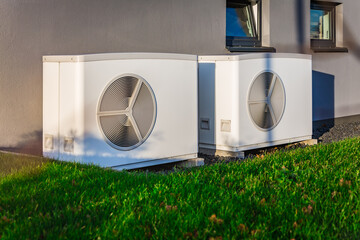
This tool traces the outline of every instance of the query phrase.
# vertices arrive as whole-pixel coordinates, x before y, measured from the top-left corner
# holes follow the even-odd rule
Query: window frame
[[[251,19],[253,31],[255,32],[255,37],[237,37],[227,36],[226,34],[226,47],[229,48],[239,47],[240,48],[244,47],[247,48],[257,47],[261,47],[261,1],[259,0],[256,1],[258,5],[257,8],[257,22],[255,19],[252,6],[250,0],[227,0],[226,4],[226,8],[231,7],[242,6],[246,6],[250,8],[249,14]]]
[[[324,39],[311,39],[311,48],[317,49],[322,48],[336,48],[336,9],[337,3],[329,2],[325,2],[311,1],[311,5],[310,9],[313,10],[322,10],[329,11],[330,13],[330,23],[331,39],[328,40]]]

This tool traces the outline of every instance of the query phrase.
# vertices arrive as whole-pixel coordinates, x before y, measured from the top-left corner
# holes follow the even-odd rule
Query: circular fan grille
[[[263,72],[255,78],[251,86],[248,97],[248,107],[251,118],[254,123],[258,127],[263,130],[270,130],[274,128],[280,121],[284,111],[285,105],[285,95],[283,83],[277,74],[270,72]]]
[[[156,112],[156,103],[154,94],[148,83],[141,77],[133,75],[127,75],[119,78],[110,83],[104,90],[99,102],[97,115],[100,128],[108,144],[117,149],[122,150],[130,150],[136,148],[144,142],[150,134],[155,124]]]

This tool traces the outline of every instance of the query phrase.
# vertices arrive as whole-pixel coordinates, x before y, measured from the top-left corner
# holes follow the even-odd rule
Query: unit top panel
[[[43,56],[43,62],[87,62],[96,61],[117,60],[141,59],[159,59],[176,60],[180,60],[197,61],[197,56],[195,55],[184,54],[170,53],[103,53],[99,54],[95,54],[75,55],[55,55]]]
[[[292,58],[303,59],[307,59],[311,60],[313,56],[306,54],[285,53],[245,53],[243,54],[238,54],[218,55],[204,55],[198,56],[198,61],[201,62],[205,62],[226,61],[236,61],[252,59],[271,58]]]

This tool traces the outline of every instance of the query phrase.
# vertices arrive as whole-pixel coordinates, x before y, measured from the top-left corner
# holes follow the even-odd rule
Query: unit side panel
[[[43,63],[43,156],[57,159],[59,156],[59,63],[54,62],[52,63]]]
[[[275,64],[274,69],[281,73],[286,93],[286,105],[285,110],[281,124],[279,127],[286,128],[286,133],[281,132],[281,134],[285,134],[290,137],[311,136],[312,134],[312,77],[311,60],[301,59],[278,59],[280,60]]]
[[[199,63],[199,108],[199,142],[209,144],[215,144],[215,129],[216,125],[215,120],[215,63]]]
[[[248,95],[252,82],[258,74],[260,74],[266,67],[262,59],[252,59],[248,60],[237,61],[237,65],[239,69],[239,74],[238,76],[239,80],[239,84],[238,89],[239,93],[237,101],[239,110],[238,114],[239,120],[236,124],[239,126],[238,132],[239,140],[236,146],[242,146],[266,141],[266,136],[264,136],[264,132],[260,131],[254,124],[251,119],[249,115],[247,104]]]
[[[231,131],[232,139],[231,146],[236,146],[239,141],[240,137],[239,135],[241,120],[239,116],[240,116],[240,104],[239,99],[241,98],[241,94],[243,94],[238,90],[243,87],[240,83],[244,80],[241,77],[240,67],[239,66],[239,62],[230,62],[233,66],[232,90],[232,120]]]
[[[84,154],[84,145],[85,123],[84,115],[85,99],[84,93],[85,79],[85,72],[84,74],[85,63],[83,62],[78,62],[80,63],[76,63],[75,74],[75,80],[74,84],[75,90],[74,102],[75,124],[77,130],[75,138],[74,147],[74,153],[77,157],[77,159]]]
[[[82,129],[83,128],[81,118],[82,112],[81,99],[81,89],[81,63],[60,63],[60,105],[59,109],[60,119],[60,160],[81,161],[81,156],[76,156],[82,153],[81,149]]]
[[[233,145],[236,138],[234,132],[234,126],[233,111],[233,106],[236,106],[238,103],[234,99],[234,92],[233,90],[235,81],[238,81],[236,62],[224,61],[217,61],[216,64],[216,70],[215,93],[215,117],[216,131],[215,133],[216,145]]]

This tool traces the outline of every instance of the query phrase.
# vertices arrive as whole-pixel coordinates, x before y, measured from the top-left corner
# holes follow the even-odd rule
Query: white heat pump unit
[[[115,169],[130,169],[196,158],[198,150],[198,121],[197,56],[180,54],[142,53],[113,53],[73,56],[43,56],[43,156],[61,160],[95,164],[104,167],[111,167]]]
[[[199,144],[200,152],[211,154],[228,155],[243,157],[243,151],[282,144],[312,139],[312,89],[311,56],[298,54],[254,53],[255,54],[207,56],[199,56]]]

